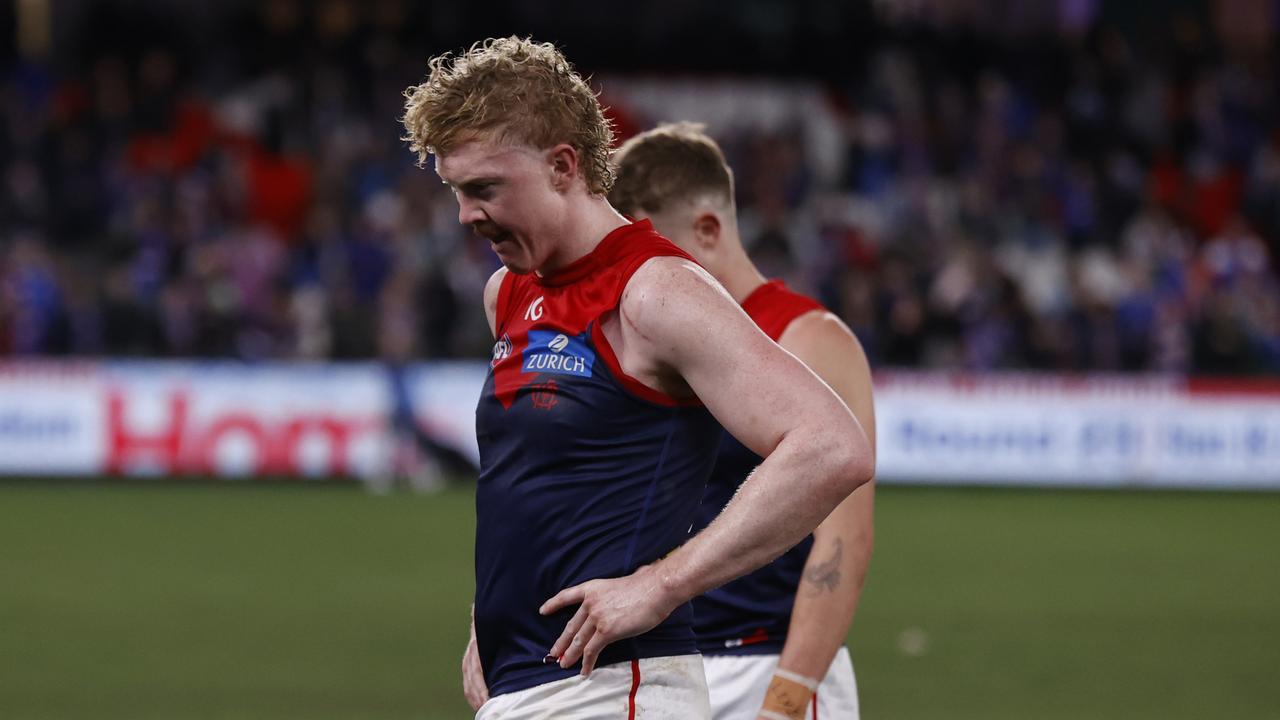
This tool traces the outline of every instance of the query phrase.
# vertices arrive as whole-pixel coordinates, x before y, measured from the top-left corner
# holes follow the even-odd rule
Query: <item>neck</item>
[[[712,271],[713,276],[722,284],[736,302],[741,305],[749,295],[767,281],[763,274],[757,269],[739,243],[730,243],[732,250]]]
[[[609,205],[604,197],[596,195],[587,195],[586,199],[570,205],[560,230],[561,240],[557,248],[536,271],[540,276],[554,273],[570,265],[593,251],[604,237],[617,228],[627,224],[627,220]]]

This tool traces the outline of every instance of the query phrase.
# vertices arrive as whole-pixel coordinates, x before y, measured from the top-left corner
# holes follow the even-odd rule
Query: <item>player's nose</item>
[[[477,223],[486,220],[487,218],[483,211],[476,204],[465,199],[459,199],[459,213],[458,217],[459,223],[465,226],[473,226]]]

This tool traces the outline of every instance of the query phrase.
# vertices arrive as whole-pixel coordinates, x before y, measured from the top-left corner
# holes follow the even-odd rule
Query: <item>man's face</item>
[[[436,159],[437,174],[453,189],[459,205],[459,223],[471,226],[476,235],[486,238],[502,263],[512,272],[523,274],[540,269],[555,250],[552,244],[558,235],[555,231],[555,219],[562,216],[560,205],[564,198],[553,187],[553,166],[547,154],[526,146],[483,140],[475,140],[462,144]]]

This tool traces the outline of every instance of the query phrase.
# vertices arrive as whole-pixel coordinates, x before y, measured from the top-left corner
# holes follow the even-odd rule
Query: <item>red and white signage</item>
[[[370,476],[385,471],[389,456],[389,417],[394,404],[394,387],[385,368],[374,364],[322,365],[245,365],[226,363],[188,364],[147,362],[61,365],[19,363],[0,365],[0,473],[11,475],[96,475],[282,477]],[[443,443],[454,445],[463,454],[475,458],[473,412],[485,368],[467,363],[411,368],[405,385],[418,422]]]
[[[413,410],[415,421],[438,441],[475,460],[474,411],[488,365],[480,362],[432,363],[409,367],[398,386],[387,368],[376,364],[273,364],[129,362],[0,363],[0,475],[97,475],[272,477],[370,477],[388,471],[392,412],[397,396]],[[990,375],[884,372],[877,375],[878,478],[884,482],[1037,485],[1280,488],[1280,382],[1216,382],[1159,377]]]

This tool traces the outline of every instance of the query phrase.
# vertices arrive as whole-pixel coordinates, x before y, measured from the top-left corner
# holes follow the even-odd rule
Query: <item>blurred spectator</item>
[[[1137,371],[1239,375],[1280,373],[1280,98],[1277,93],[1274,10],[1265,3],[1219,3],[1213,24],[1186,14],[1161,19],[1155,42],[1131,28],[1111,27],[1091,0],[1025,4],[953,3],[876,3],[856,56],[789,46],[762,54],[789,53],[822,69],[829,127],[778,120],[762,111],[758,123],[743,122],[740,103],[712,127],[736,170],[744,237],[760,266],[816,293],[845,316],[877,365],[942,368]],[[449,191],[417,167],[399,139],[400,90],[421,77],[428,56],[416,28],[462,27],[469,13],[428,10],[400,0],[273,0],[208,9],[167,37],[139,21],[117,39],[99,35],[51,58],[10,57],[0,87],[6,107],[0,140],[0,353],[14,355],[222,356],[249,359],[329,359],[486,356],[489,338],[477,298],[496,260],[459,225]],[[626,93],[608,93],[623,130],[670,118],[630,105]],[[638,19],[633,50],[672,41],[670,24]],[[104,25],[120,5],[87,3],[82,23]],[[708,102],[718,81],[678,80]],[[798,32],[829,33],[796,18]],[[792,102],[785,83],[777,83],[779,104]],[[511,11],[512,19],[538,25],[528,12]],[[863,17],[830,4],[833,17]],[[686,12],[711,17],[710,4]]]

